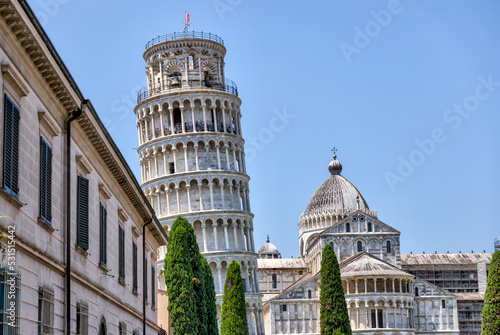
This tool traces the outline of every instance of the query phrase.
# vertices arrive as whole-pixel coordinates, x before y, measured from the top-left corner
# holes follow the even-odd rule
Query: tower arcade
[[[244,146],[241,128],[241,114],[237,86],[225,77],[224,58],[226,51],[223,40],[215,34],[199,32],[181,32],[158,37],[147,43],[143,56],[146,63],[147,86],[139,92],[135,112],[137,121],[142,188],[155,210],[164,228],[167,232],[177,216],[182,215],[192,223],[201,252],[207,259],[212,269],[217,297],[217,309],[220,317],[224,283],[229,264],[235,259],[240,263],[244,283],[250,334],[263,334],[262,299],[259,289],[257,274],[257,258],[253,237],[253,215],[251,211],[249,196],[249,177],[246,173]],[[164,258],[166,250],[160,250],[160,259]]]

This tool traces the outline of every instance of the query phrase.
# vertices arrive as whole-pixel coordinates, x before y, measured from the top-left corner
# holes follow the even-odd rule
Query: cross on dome
[[[337,156],[336,157],[336,152],[339,150],[335,147],[334,147],[330,150],[332,151],[334,155],[333,156],[334,160],[335,160]]]

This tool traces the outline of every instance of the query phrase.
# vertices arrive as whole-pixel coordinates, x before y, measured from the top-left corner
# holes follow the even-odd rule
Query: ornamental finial
[[[267,235],[267,243],[270,243],[269,235]]]
[[[340,162],[336,160],[337,156],[336,153],[338,148],[334,147],[330,150],[334,153],[333,157],[333,161],[331,161],[328,168],[331,174],[334,175],[340,175],[340,174],[342,171],[342,166]]]
[[[330,150],[333,152],[333,157],[335,161],[337,157],[336,152],[338,151],[336,147],[334,147]]]

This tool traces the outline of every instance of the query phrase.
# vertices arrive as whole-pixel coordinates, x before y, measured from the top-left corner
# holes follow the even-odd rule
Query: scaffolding
[[[426,267],[412,268],[405,268],[406,271],[413,275],[454,293],[467,292],[478,292],[478,277],[477,270],[463,266],[462,267],[450,268],[436,268],[434,267],[430,268]]]

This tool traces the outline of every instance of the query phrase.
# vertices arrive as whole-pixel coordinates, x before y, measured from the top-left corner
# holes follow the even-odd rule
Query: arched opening
[[[180,68],[176,64],[168,69],[167,70],[167,74],[168,80],[167,80],[169,88],[170,87],[180,87],[182,84],[181,80],[182,73]]]
[[[174,114],[174,133],[177,133],[181,131],[182,127],[181,123],[182,121],[180,108],[174,108],[173,112]]]
[[[391,253],[392,252],[391,243],[390,241],[387,241],[386,245],[387,253]]]
[[[348,221],[346,224],[346,232],[350,232],[351,231],[350,227],[350,223]]]
[[[363,250],[363,246],[361,241],[358,241],[357,244],[357,250],[358,252],[362,252]]]
[[[277,276],[276,274],[272,274],[272,288],[275,289],[277,288]]]
[[[194,57],[191,53],[188,58],[189,70],[193,70],[194,68]]]
[[[368,232],[372,232],[372,223],[370,222],[368,222]]]
[[[212,79],[211,72],[209,67],[205,67],[203,70],[204,74],[204,83],[206,87],[211,87],[212,85],[211,83]]]
[[[99,329],[99,335],[107,335],[107,332],[106,321],[103,315],[101,318]]]
[[[312,291],[310,290],[308,290],[308,299],[311,299],[312,297]]]
[[[416,287],[414,288],[415,294],[415,296],[419,296],[419,291],[418,287]]]

